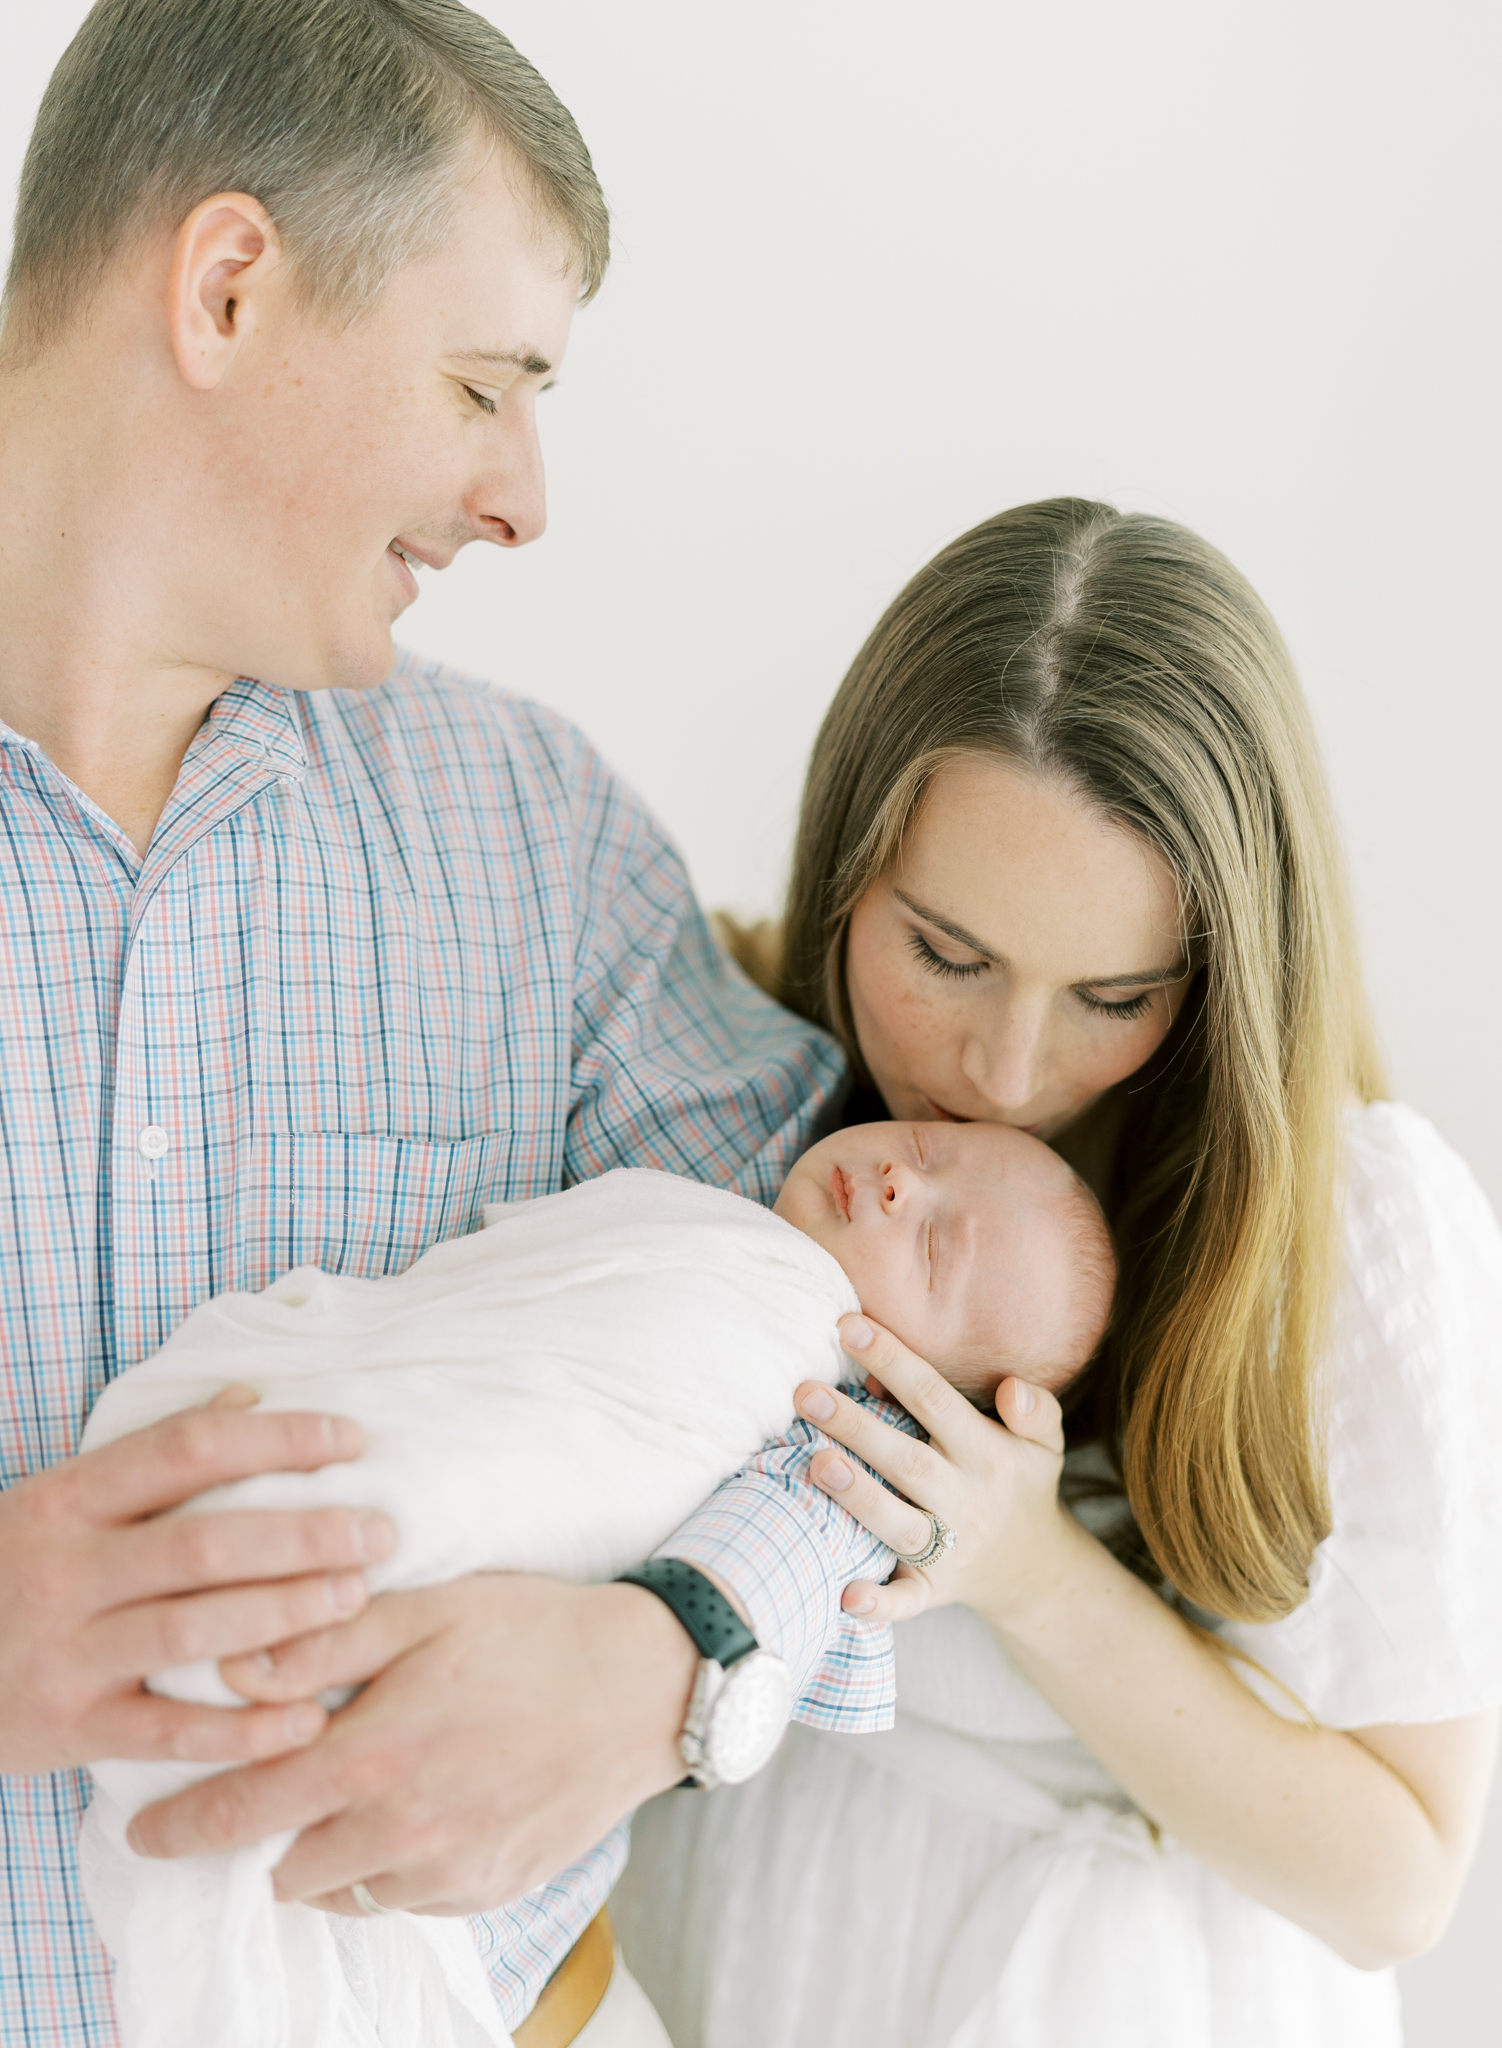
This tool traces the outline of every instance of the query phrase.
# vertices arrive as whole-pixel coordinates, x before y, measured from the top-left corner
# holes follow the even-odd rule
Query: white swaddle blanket
[[[805,1377],[836,1381],[844,1368],[835,1323],[858,1302],[838,1263],[790,1225],[743,1198],[659,1173],[621,1170],[557,1195],[511,1206],[484,1231],[434,1247],[402,1275],[366,1282],[298,1268],[259,1295],[227,1294],[200,1305],[160,1351],[110,1385],[87,1422],[82,1445],[91,1449],[242,1381],[258,1391],[263,1408],[336,1412],[358,1419],[369,1440],[361,1460],[308,1473],[262,1475],[200,1495],[181,1512],[349,1504],[383,1509],[399,1531],[393,1555],[366,1574],[373,1591],[418,1587],[477,1570],[536,1570],[578,1581],[603,1580],[647,1556],[719,1483],[793,1419],[792,1390]],[[115,1996],[125,2048],[458,2048],[508,2041],[465,1921],[400,1913],[361,1923],[273,1900],[270,1874],[293,1838],[285,1834],[240,1852],[167,1861],[138,1858],[123,1838],[129,1817],[217,1767],[101,1761],[80,1844],[85,1890],[104,1942],[116,1960]],[[173,1696],[240,1704],[209,1664],[162,1674],[152,1686]]]

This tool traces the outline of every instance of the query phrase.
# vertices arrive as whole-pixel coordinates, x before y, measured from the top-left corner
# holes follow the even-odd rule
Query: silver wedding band
[[[954,1547],[957,1540],[956,1533],[934,1511],[920,1510],[928,1519],[931,1531],[929,1542],[916,1554],[895,1553],[899,1559],[913,1569],[922,1569],[930,1565]]]
[[[363,1913],[374,1916],[397,1912],[399,1908],[385,1906],[375,1900],[364,1881],[354,1881],[350,1887],[351,1893]]]

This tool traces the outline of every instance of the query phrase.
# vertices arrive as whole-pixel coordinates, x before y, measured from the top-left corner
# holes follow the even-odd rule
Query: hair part
[[[30,360],[61,337],[86,310],[102,276],[143,237],[178,222],[218,191],[243,191],[258,199],[277,226],[307,311],[345,322],[370,309],[397,270],[440,249],[449,230],[467,158],[476,145],[502,148],[541,226],[554,229],[570,252],[585,302],[599,289],[609,258],[609,215],[583,138],[550,87],[500,32],[457,0],[98,0],[59,62],[45,92],[23,167],[3,310],[3,348],[11,360]]]
[[[1313,1550],[1330,1528],[1319,1367],[1337,1269],[1343,1111],[1384,1089],[1361,984],[1343,864],[1308,713],[1286,648],[1262,602],[1222,555],[1182,526],[1079,499],[1055,499],[1005,512],[960,537],[914,578],[877,625],[837,693],[813,749],[796,843],[778,993],[792,1006],[836,1031],[859,1066],[846,986],[845,942],[852,909],[894,863],[937,771],[948,760],[991,754],[1059,782],[1160,851],[1174,873],[1201,967],[1172,1035],[1125,1089],[1124,1125],[1108,1207],[1122,1268],[1115,1310],[1099,1362],[1071,1400],[1071,1434],[1099,1438],[1115,1461],[1156,1572],[1204,1609],[1251,1621],[1287,1614],[1304,1597]]]

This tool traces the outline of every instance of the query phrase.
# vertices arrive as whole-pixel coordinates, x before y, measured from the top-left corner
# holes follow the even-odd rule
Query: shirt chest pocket
[[[447,1143],[400,1137],[327,1133],[263,1135],[253,1140],[236,1164],[233,1286],[257,1290],[291,1267],[310,1263],[330,1272],[372,1277],[403,1270],[430,1245],[478,1226],[485,1202],[545,1193],[553,1183],[536,1173],[535,1145],[522,1134],[501,1130]]]

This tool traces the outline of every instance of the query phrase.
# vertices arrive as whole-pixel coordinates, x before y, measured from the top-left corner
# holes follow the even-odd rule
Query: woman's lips
[[[930,1114],[929,1120],[965,1124],[978,1120],[973,1118],[960,1116],[927,1097],[920,1097]],[[1042,1127],[1042,1121],[1024,1126],[1013,1126],[1028,1135],[1035,1135]],[[1006,1118],[996,1119],[1005,1123]]]
[[[930,1098],[920,1097],[930,1113],[930,1120],[958,1123],[967,1123],[973,1120],[950,1111]]]
[[[849,1177],[837,1164],[832,1170],[829,1183],[831,1196],[837,1211],[847,1223],[851,1221],[851,1187]]]

